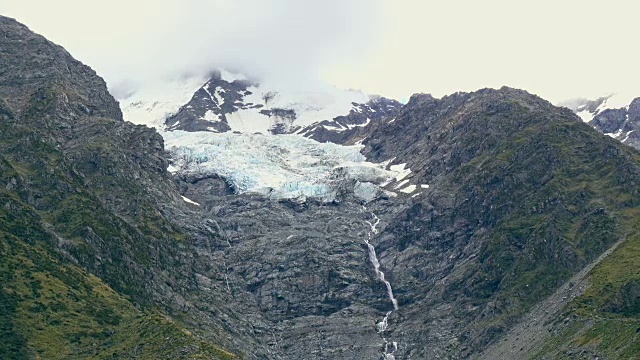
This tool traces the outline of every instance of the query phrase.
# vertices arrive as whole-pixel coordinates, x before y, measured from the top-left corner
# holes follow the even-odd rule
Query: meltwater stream
[[[393,293],[393,290],[390,282],[385,279],[385,274],[380,269],[380,264],[374,247],[370,242],[374,235],[378,233],[377,227],[380,221],[380,220],[375,213],[371,212],[374,222],[366,221],[369,225],[371,229],[364,240],[368,248],[369,258],[374,267],[375,272],[378,279],[385,284],[387,290],[387,294],[393,306],[393,310],[386,313],[386,314],[382,320],[376,324],[377,332],[381,335],[384,342],[384,360],[395,360],[394,354],[398,348],[397,342],[393,341],[391,342],[386,339],[383,334],[387,330],[388,324],[388,319],[392,312],[399,310],[398,302]],[[366,207],[363,205],[363,211],[367,211]]]

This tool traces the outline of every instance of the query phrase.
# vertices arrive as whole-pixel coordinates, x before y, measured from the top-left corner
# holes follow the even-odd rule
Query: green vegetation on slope
[[[18,201],[0,191],[0,251],[0,280],[0,327],[3,343],[0,347],[0,359],[40,358],[47,359],[91,358],[138,358],[142,359],[183,358],[232,359],[233,355],[200,340],[165,316],[151,310],[142,312],[96,277],[73,265],[65,265],[48,251],[46,244],[34,239],[52,236],[39,226],[39,219]],[[20,237],[10,234],[17,233]]]
[[[504,115],[519,119],[523,127],[515,130],[510,138],[482,156],[464,165],[458,174],[466,192],[471,193],[490,207],[488,223],[494,226],[478,256],[479,268],[465,283],[467,293],[476,298],[476,305],[489,301],[498,305],[495,315],[478,323],[479,328],[492,329],[505,329],[517,317],[530,309],[539,301],[549,295],[573,274],[626,234],[635,231],[624,215],[638,207],[640,200],[637,189],[639,158],[636,152],[598,134],[569,116],[540,121],[534,117],[541,115],[516,106],[514,113]],[[611,256],[618,265],[624,262],[620,251]],[[609,303],[604,297],[606,290],[596,295],[601,303]],[[619,285],[628,287],[630,278],[620,278]]]
[[[225,331],[220,324],[203,315],[202,334],[192,335],[170,316],[181,310],[198,308],[192,303],[198,290],[194,274],[196,251],[189,234],[173,215],[185,216],[174,184],[166,173],[167,164],[161,136],[151,129],[124,122],[117,102],[109,93],[105,82],[93,70],[74,59],[65,50],[34,33],[15,20],[0,16],[0,180],[0,328],[5,344],[0,344],[0,358],[228,358],[232,355],[218,349],[218,344],[242,343]],[[207,304],[213,309],[218,301],[212,295]]]
[[[186,237],[171,226],[154,208],[149,199],[141,194],[143,185],[133,180],[134,156],[120,143],[128,138],[153,134],[143,129],[140,134],[128,132],[127,125],[106,119],[88,120],[84,130],[95,134],[94,141],[75,145],[66,151],[61,147],[62,136],[54,130],[58,126],[51,121],[55,105],[45,99],[61,94],[52,93],[40,100],[37,92],[25,116],[18,122],[11,113],[0,124],[0,280],[0,331],[4,335],[0,353],[2,359],[38,358],[49,359],[90,358],[190,358],[229,359],[235,356],[192,334],[171,319],[156,310],[159,306],[150,295],[155,269],[179,268],[181,259],[174,254]],[[96,171],[79,172],[77,168],[92,162]],[[134,207],[121,199],[137,199]],[[104,134],[122,132],[119,137],[109,137]]]
[[[597,355],[613,359],[635,359],[640,353],[640,266],[640,209],[634,208],[621,213],[620,220],[628,231],[625,236],[626,240],[608,257],[591,271],[590,279],[591,284],[583,296],[576,298],[565,310],[563,315],[555,325],[559,330],[557,334],[546,342],[544,347],[533,358],[574,358],[580,354],[593,356]]]

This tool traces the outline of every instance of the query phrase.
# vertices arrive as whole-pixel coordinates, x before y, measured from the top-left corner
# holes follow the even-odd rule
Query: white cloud
[[[200,72],[222,65],[239,68],[260,76],[269,76],[288,82],[313,81],[333,57],[350,57],[371,42],[377,21],[380,0],[334,0],[312,1],[288,0],[135,0],[88,1],[84,0],[0,0],[0,14],[14,17],[51,40],[62,45],[79,59],[95,68],[113,87],[126,83],[146,82],[151,78],[185,72]]]
[[[369,61],[359,64],[346,62],[327,71],[327,76],[334,82],[344,86],[355,86],[405,99],[413,92],[430,92],[437,96],[459,91],[469,91],[484,87],[498,87],[505,85],[526,89],[554,101],[580,96],[593,97],[614,92],[635,92],[640,97],[640,73],[637,69],[637,15],[640,9],[640,3],[622,0],[600,1],[569,0],[557,1],[470,0],[448,1],[416,0],[390,0],[385,2],[384,34]]]
[[[462,0],[454,1],[412,0],[143,0],[130,1],[46,0],[0,0],[0,13],[14,17],[61,45],[102,74],[112,86],[126,82],[143,82],[151,78],[189,70],[197,72],[218,65],[233,66],[288,83],[300,83],[320,77],[340,86],[405,99],[415,92],[428,92],[440,96],[460,90],[465,91],[505,85],[522,88],[554,101],[575,97],[595,97],[613,92],[640,93],[640,73],[635,62],[637,37],[635,15],[639,12],[640,3],[625,0],[595,1],[573,0],[528,2],[508,0]]]

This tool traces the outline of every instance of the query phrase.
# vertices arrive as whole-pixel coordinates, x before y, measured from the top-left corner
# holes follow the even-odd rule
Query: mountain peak
[[[247,76],[222,69],[210,71],[206,79],[196,78],[183,79],[168,85],[167,91],[153,91],[146,95],[140,93],[123,100],[125,112],[129,121],[148,124],[169,130],[202,131],[217,133],[236,131],[247,133],[279,134],[296,133],[309,137],[313,135],[326,141],[336,136],[335,141],[340,141],[344,135],[334,136],[326,132],[335,133],[362,126],[367,122],[394,115],[402,106],[399,102],[379,96],[368,96],[359,91],[338,89],[332,86],[317,86],[309,90],[281,88],[274,84],[264,84],[251,80]],[[156,99],[165,93],[169,95],[160,100]]]
[[[71,116],[93,115],[122,120],[123,116],[118,103],[108,92],[106,84],[103,79],[98,76],[94,70],[76,60],[63,48],[50,42],[43,37],[32,32],[25,26],[13,19],[0,16],[0,61],[2,65],[0,73],[0,97],[4,98],[10,108],[17,114],[27,110],[24,106],[39,92],[47,92],[46,88],[56,87],[59,91],[58,106],[62,107]]]

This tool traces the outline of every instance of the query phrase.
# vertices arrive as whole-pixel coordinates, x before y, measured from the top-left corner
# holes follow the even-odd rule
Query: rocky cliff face
[[[239,110],[259,109],[265,106],[261,103],[257,104],[243,102],[245,96],[253,94],[247,89],[253,85],[250,81],[246,80],[232,79],[227,80],[223,79],[220,71],[215,71],[207,82],[199,89],[194,94],[190,101],[186,104],[182,106],[176,114],[166,119],[165,123],[169,130],[200,131],[225,132],[231,130],[226,116]]]
[[[13,300],[11,311],[2,313],[4,320],[13,325],[10,332],[16,336],[12,353],[28,357],[83,357],[106,352],[121,356],[180,357],[203,355],[218,358],[233,357],[213,344],[231,343],[243,337],[229,335],[222,324],[208,324],[218,332],[207,340],[187,332],[179,322],[163,314],[185,308],[189,292],[198,290],[193,273],[198,255],[193,239],[221,239],[197,221],[186,230],[172,219],[189,216],[189,211],[168,174],[162,139],[155,131],[123,121],[117,102],[108,94],[104,81],[89,68],[72,59],[68,53],[11,19],[0,17],[2,83],[0,97],[0,160],[2,164],[2,262],[4,294]],[[21,281],[34,281],[34,296],[23,291]],[[170,335],[174,340],[163,344],[152,337]],[[16,265],[25,261],[30,265],[22,273]],[[209,299],[212,304],[227,302]],[[60,320],[47,321],[52,316]]]
[[[472,357],[507,333],[532,308],[634,227],[623,220],[640,200],[633,186],[639,179],[637,153],[594,131],[571,113],[523,91],[505,88],[455,94],[439,100],[427,95],[415,95],[395,118],[365,126],[359,135],[367,158],[410,169],[399,181],[430,185],[403,197],[377,200],[362,207],[348,198],[338,204],[286,201],[275,203],[256,196],[244,196],[230,204],[228,196],[211,198],[209,182],[185,181],[188,197],[221,216],[217,221],[231,242],[225,255],[230,284],[247,284],[243,302],[255,301],[270,323],[272,352],[286,358],[303,358],[308,352],[319,358],[356,358],[381,356],[393,341],[398,342],[394,357],[405,358]],[[382,219],[371,241],[377,252],[377,258],[396,296],[400,310],[395,311],[383,282],[379,281],[368,258],[365,240],[375,217]],[[398,181],[388,184],[389,189],[395,191]],[[385,332],[378,332],[380,323],[386,323]],[[626,197],[621,203],[616,193]]]
[[[19,114],[29,109],[26,106],[28,102],[44,98],[57,89],[63,89],[56,100],[61,109],[75,115],[83,115],[100,116],[122,121],[122,114],[117,103],[107,91],[105,82],[90,68],[80,63],[61,47],[32,32],[23,25],[3,16],[0,25],[3,46],[0,50],[3,66],[0,70],[0,96],[9,110]]]
[[[627,107],[618,109],[607,109],[598,113],[589,124],[590,124],[600,131],[626,144],[640,149],[640,98],[635,98]]]
[[[459,93],[438,100],[426,95],[415,95],[392,123],[386,126],[371,126],[364,141],[366,154],[371,158],[403,162],[416,171],[410,175],[431,186],[411,206],[395,215],[379,238],[382,254],[389,256],[404,319],[403,335],[423,342],[406,353],[415,358],[422,358],[471,355],[496,339],[536,303],[548,295],[574,273],[624,235],[627,225],[622,225],[623,214],[637,206],[638,194],[633,185],[639,177],[637,153],[593,131],[570,112],[520,90],[504,88],[499,90],[486,89],[473,93]],[[630,196],[623,203],[610,195],[613,188]],[[604,154],[604,158],[594,159],[595,154]],[[409,329],[419,329],[411,336]],[[576,186],[565,186],[576,180]]]
[[[298,131],[296,133],[320,142],[330,142],[340,144],[345,144],[350,143],[352,139],[357,138],[359,134],[365,126],[372,122],[382,122],[386,120],[391,121],[398,113],[403,105],[397,101],[381,97],[375,97],[368,102],[364,104],[353,103],[353,108],[348,115],[335,117],[333,120],[326,120],[312,124]]]
[[[640,227],[638,220],[640,157],[636,151],[596,132],[570,112],[525,92],[507,88],[455,94],[440,99],[418,94],[396,113],[396,104],[381,101],[350,115],[359,130],[335,142],[362,143],[365,156],[399,174],[382,186],[397,194],[367,200],[345,193],[328,202],[309,198],[272,198],[256,192],[239,193],[223,175],[167,171],[170,161],[161,136],[149,128],[122,121],[116,102],[109,96],[102,80],[63,51],[10,19],[0,18],[1,69],[12,68],[15,72],[5,72],[0,95],[0,270],[4,285],[0,291],[0,330],[9,340],[0,350],[3,357],[34,358],[97,357],[204,358],[293,359],[424,359],[473,357],[505,335],[516,348],[520,337],[508,337],[527,313],[616,242],[624,241],[592,270],[591,287],[561,308],[552,336],[541,340],[540,356],[564,357],[587,353],[615,358],[635,355],[635,329],[640,326],[637,296]],[[366,121],[375,111],[387,114],[378,121]],[[624,341],[620,344],[609,341],[610,336]]]

